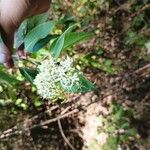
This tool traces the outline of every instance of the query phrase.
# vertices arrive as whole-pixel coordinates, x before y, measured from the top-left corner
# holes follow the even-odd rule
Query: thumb
[[[13,62],[11,56],[11,54],[9,50],[5,44],[1,42],[0,45],[0,62],[2,65],[3,63],[5,67],[6,66],[8,68],[14,67],[13,66]]]
[[[8,32],[8,35],[7,32],[4,31],[0,25],[0,33],[1,37],[0,44],[0,63],[5,64],[3,65],[7,68],[12,68],[13,66],[13,61],[11,55],[12,55],[13,43],[13,37],[14,39],[13,34],[14,36],[13,32]]]

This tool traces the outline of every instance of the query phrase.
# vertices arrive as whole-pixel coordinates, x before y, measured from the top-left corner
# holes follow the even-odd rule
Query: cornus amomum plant
[[[61,20],[57,21],[48,21],[48,14],[44,14],[34,17],[30,18],[22,23],[16,34],[15,42],[14,46],[16,49],[23,45],[26,50],[31,53],[31,57],[35,55],[38,56],[39,52],[37,51],[41,50],[44,46],[47,52],[46,52],[41,61],[36,60],[36,65],[29,67],[31,68],[23,67],[19,68],[21,73],[32,85],[36,87],[38,93],[42,98],[47,99],[53,100],[62,99],[66,99],[67,93],[83,93],[94,90],[95,86],[88,80],[84,77],[83,73],[75,68],[72,58],[64,54],[64,52],[62,56],[62,50],[66,49],[83,40],[90,38],[91,34],[84,32],[74,32],[78,26],[76,23],[70,26],[60,34],[56,34],[57,26],[62,25]],[[28,61],[30,62],[35,64],[34,62]]]

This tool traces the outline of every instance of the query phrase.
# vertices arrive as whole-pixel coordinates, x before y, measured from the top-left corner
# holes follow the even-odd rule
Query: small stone
[[[98,98],[97,94],[96,96],[95,94],[92,98],[92,102],[95,102]]]

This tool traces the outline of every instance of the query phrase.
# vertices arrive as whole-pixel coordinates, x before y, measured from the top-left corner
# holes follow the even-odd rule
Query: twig
[[[55,110],[60,106],[56,105],[58,106],[53,106],[52,108],[45,110],[47,111],[42,112],[37,115],[34,116],[28,120],[28,122],[32,121],[32,122],[36,119],[37,119],[41,116]]]
[[[147,64],[147,65],[143,67],[138,69],[138,70],[135,71],[135,75],[136,74],[140,76],[146,75],[146,74],[150,76],[150,64]]]
[[[60,132],[63,138],[66,143],[72,150],[76,150],[76,147],[75,149],[66,137],[63,131],[62,126],[59,118],[58,120],[57,120]]]
[[[61,115],[57,117],[46,121],[36,125],[33,126],[29,129],[34,129],[35,128],[44,126],[57,121],[58,119],[62,119],[68,117],[68,116],[78,112],[78,109],[74,109],[74,110],[67,113],[63,115]]]
[[[138,33],[140,34],[148,36],[150,35],[150,29],[149,28],[147,29],[143,29]]]
[[[14,131],[6,134],[2,133],[0,136],[0,140],[10,137],[15,135],[19,135],[22,134],[22,131]]]
[[[128,20],[132,21],[133,18],[141,13],[150,7],[150,4],[146,4],[148,5],[143,6],[140,10],[132,14],[128,17],[125,19]],[[123,34],[130,29],[131,25],[130,23],[129,25],[118,34],[114,35],[113,39],[114,38],[117,36],[119,36]]]
[[[78,112],[78,109],[75,109],[65,114],[61,115],[57,117],[46,121],[39,124],[34,125],[30,127],[26,126],[27,123],[31,121],[35,121],[33,120],[38,118],[38,115],[33,117],[33,118],[30,119],[22,125],[22,127],[20,128],[16,126],[1,133],[0,134],[0,140],[5,139],[3,138],[7,138],[13,135],[21,134],[27,131],[31,130],[35,128],[44,126],[57,121],[58,119],[62,119],[67,117],[73,114]],[[49,109],[52,110],[53,110],[57,108],[57,107],[52,108],[54,109]]]
[[[77,129],[72,129],[68,131],[74,133],[76,133],[82,140],[83,138],[83,136],[81,132]]]
[[[148,4],[144,6],[143,7],[133,14],[131,15],[131,19],[132,18],[138,15],[147,9],[150,8],[150,4]]]
[[[71,110],[71,106],[69,106],[61,112],[61,115],[65,114],[70,108]]]

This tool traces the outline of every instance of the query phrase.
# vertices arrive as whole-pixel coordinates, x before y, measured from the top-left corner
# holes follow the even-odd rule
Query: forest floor
[[[81,22],[81,31],[88,31],[94,33],[94,37],[87,41],[72,48],[72,51],[67,51],[74,59],[78,68],[83,70],[87,78],[94,82],[97,88],[94,92],[90,92],[85,94],[70,94],[68,101],[54,103],[46,100],[40,107],[34,107],[30,99],[34,99],[35,95],[31,93],[30,86],[22,87],[18,95],[31,107],[25,111],[12,104],[4,107],[0,105],[0,149],[3,150],[77,150],[150,150],[150,61],[150,43],[149,38],[150,32],[149,28],[150,20],[150,4],[146,1],[130,1],[124,0],[104,1],[100,0],[71,2],[67,0],[63,2],[53,2],[51,14],[53,19],[61,18],[67,14],[67,21],[72,21]]]

